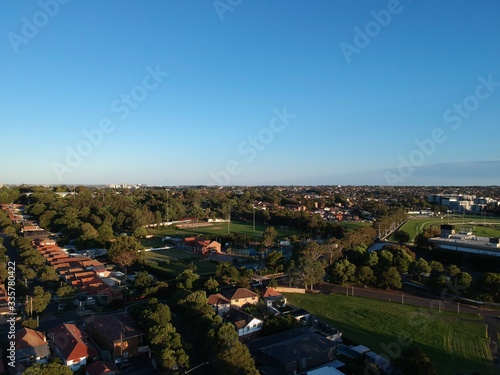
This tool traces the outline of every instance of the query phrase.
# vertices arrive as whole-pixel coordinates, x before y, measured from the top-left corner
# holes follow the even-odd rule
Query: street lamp
[[[187,374],[192,371],[204,365],[206,365],[210,363],[208,362],[204,362],[200,364],[189,370],[187,370],[186,369],[185,374]]]

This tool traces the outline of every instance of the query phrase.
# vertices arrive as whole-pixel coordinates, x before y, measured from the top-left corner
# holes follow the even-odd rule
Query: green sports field
[[[247,235],[249,239],[260,239],[264,230],[268,227],[268,225],[256,224],[254,232],[253,227],[253,223],[249,222],[231,222],[229,226],[228,223],[214,223],[209,226],[205,226],[201,225],[197,227],[178,229],[173,226],[169,228],[153,229],[149,229],[150,232],[156,236],[169,236],[186,237],[198,235],[215,235],[240,234]],[[278,233],[278,238],[281,239],[294,234],[299,236],[302,232],[291,229],[274,226],[274,227]]]
[[[175,277],[192,264],[196,266],[198,274],[203,275],[211,274],[215,273],[217,265],[208,261],[199,255],[191,253],[189,251],[178,249],[169,249],[165,250],[149,251],[145,253],[145,261],[151,265],[155,264],[159,268]]]
[[[397,344],[399,339],[401,343],[405,344],[405,339],[419,346],[430,358],[440,375],[478,372],[483,375],[495,374],[486,334],[486,326],[479,316],[444,312],[423,308],[361,298],[338,295],[312,294],[285,294],[291,304],[305,309],[343,332],[344,337],[358,344],[365,345],[379,354],[384,354],[390,357],[405,345]]]
[[[451,216],[449,217],[445,216],[442,218],[437,217],[414,218],[410,217],[400,230],[402,230],[410,234],[411,243],[417,234],[421,233],[432,225],[451,224],[455,225],[459,229],[462,227],[472,229],[473,234],[479,236],[492,237],[496,237],[500,236],[500,218],[488,218],[484,219],[478,216],[469,216]],[[394,240],[391,235],[390,240]]]

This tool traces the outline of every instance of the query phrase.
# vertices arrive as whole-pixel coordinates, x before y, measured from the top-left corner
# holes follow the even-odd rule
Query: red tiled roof
[[[47,337],[51,339],[66,361],[71,360],[79,361],[83,357],[89,358],[95,356],[97,353],[95,349],[91,346],[83,336],[82,332],[73,324],[64,323],[59,326],[47,331]]]
[[[97,361],[86,369],[87,374],[90,375],[105,375],[111,373],[118,373],[119,371],[118,367],[114,364],[112,362],[106,361]]]
[[[247,298],[258,297],[258,295],[248,289],[244,288],[238,288],[231,298],[232,299],[245,299]]]
[[[211,305],[230,304],[230,301],[222,295],[220,294],[213,294],[208,297],[208,304]]]
[[[143,331],[139,327],[138,323],[127,314],[106,315],[100,315],[92,317],[87,324],[97,330],[101,332],[112,341],[125,340],[132,337],[143,335]]]
[[[43,333],[29,328],[24,328],[15,334],[15,344],[16,342],[15,348],[18,349],[29,347],[34,347],[42,345],[46,345],[45,337]]]
[[[263,298],[268,297],[279,297],[282,295],[274,289],[268,286],[263,294]]]

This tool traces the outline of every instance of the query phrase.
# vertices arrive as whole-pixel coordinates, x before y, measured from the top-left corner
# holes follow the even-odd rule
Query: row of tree
[[[161,364],[165,369],[176,370],[180,368],[188,369],[189,365],[189,357],[185,350],[185,346],[180,335],[172,323],[172,318],[169,306],[165,304],[160,303],[155,298],[149,300],[147,308],[139,315],[139,321],[146,334],[152,350],[155,356],[161,360]]]
[[[247,347],[238,340],[238,335],[232,324],[223,322],[220,316],[216,315],[212,308],[208,305],[208,301],[204,291],[194,291],[196,292],[183,293],[177,297],[177,301],[175,308],[182,317],[186,325],[190,325],[190,332],[199,346],[200,350],[207,356],[214,358],[215,366],[220,373],[231,375],[258,375],[259,373],[255,366],[254,361],[249,352]]]

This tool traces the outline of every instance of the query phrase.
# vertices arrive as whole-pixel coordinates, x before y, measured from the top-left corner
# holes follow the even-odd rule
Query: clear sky
[[[282,184],[500,185],[500,1],[488,0],[476,3],[462,0],[431,1],[249,0],[172,0],[86,1],[50,0],[30,1],[6,0],[0,1],[0,114],[1,144],[0,183],[82,184],[139,183],[154,185],[222,184],[239,185]]]

